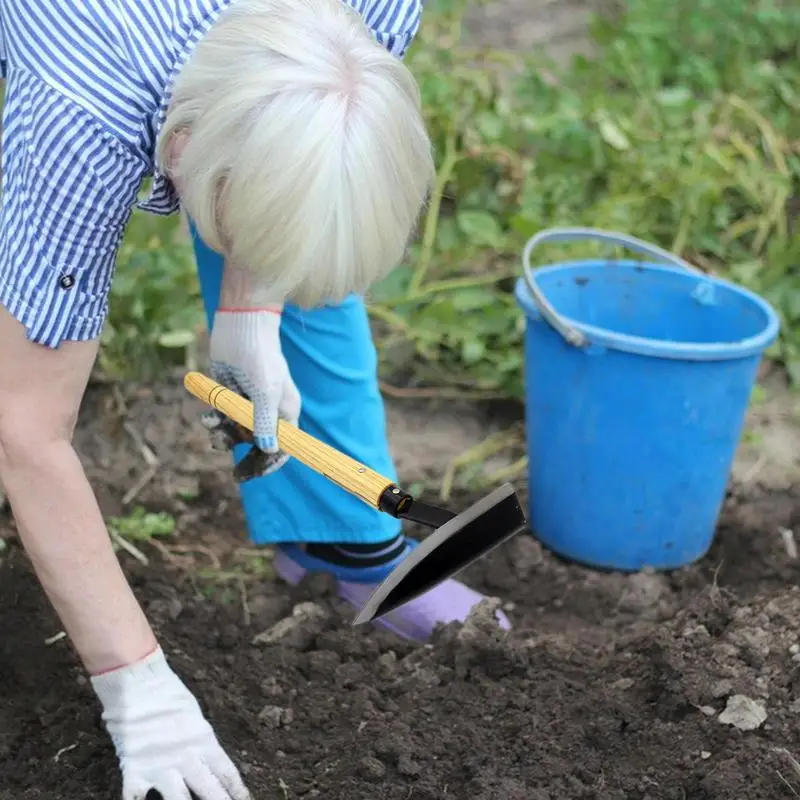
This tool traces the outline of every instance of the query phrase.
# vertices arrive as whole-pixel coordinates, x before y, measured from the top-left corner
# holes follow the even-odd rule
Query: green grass
[[[168,364],[185,363],[191,356],[196,338],[204,321],[192,250],[177,216],[164,218],[136,211],[127,232],[119,255],[116,274],[111,294],[109,319],[103,334],[99,366],[109,378],[125,378],[152,379]]]
[[[800,7],[796,3],[735,0],[628,0],[592,27],[593,55],[559,69],[538,52],[518,56],[478,49],[463,33],[464,0],[437,0],[427,8],[424,25],[407,61],[419,79],[437,152],[438,182],[419,236],[406,262],[372,293],[371,312],[375,320],[384,379],[400,384],[482,396],[522,397],[522,318],[512,294],[524,242],[535,232],[554,225],[582,225],[622,231],[671,249],[701,268],[742,283],[764,295],[782,315],[782,336],[768,355],[784,364],[795,383],[800,383]],[[105,348],[107,364],[121,372],[138,363],[153,371],[163,358],[180,359],[201,318],[190,254],[172,224],[137,217],[127,240],[112,301],[112,317]],[[543,249],[541,262],[597,252],[585,245]]]
[[[165,512],[148,512],[144,507],[136,506],[127,516],[110,518],[108,522],[108,528],[115,550],[124,550],[144,564],[148,563],[147,556],[139,549],[139,545],[150,542],[159,537],[170,537],[175,533],[176,522],[173,516]]]

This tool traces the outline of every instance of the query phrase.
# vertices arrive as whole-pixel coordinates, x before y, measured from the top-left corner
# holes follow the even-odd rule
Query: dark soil
[[[516,627],[510,635],[498,635],[485,608],[465,625],[442,631],[431,646],[413,647],[375,628],[351,629],[352,612],[336,600],[324,578],[292,591],[272,577],[268,560],[247,551],[225,455],[212,454],[196,418],[199,407],[174,386],[130,394],[124,408],[109,388],[94,390],[78,431],[80,448],[108,515],[119,515],[138,503],[176,515],[179,535],[159,546],[142,545],[149,567],[122,553],[127,571],[177,670],[200,697],[222,741],[243,769],[255,799],[389,800],[711,800],[779,800],[800,794],[800,681],[800,560],[791,559],[778,528],[800,528],[800,491],[778,495],[753,486],[730,495],[713,550],[699,565],[667,576],[602,574],[560,562],[525,534],[470,569],[465,580],[502,599]],[[120,796],[117,766],[93,696],[65,638],[49,642],[60,630],[5,517],[0,534],[11,537],[0,557],[0,792],[1,800],[106,800]],[[763,704],[767,719],[755,730],[741,730],[718,719],[730,697],[739,693]],[[253,640],[294,613],[294,619],[271,644]],[[130,494],[148,472],[149,449],[160,460],[155,474],[131,501]]]

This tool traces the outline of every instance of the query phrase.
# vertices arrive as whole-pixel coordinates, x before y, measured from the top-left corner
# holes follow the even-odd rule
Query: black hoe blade
[[[354,625],[364,624],[382,616],[426,592],[463,569],[526,527],[527,522],[518,497],[511,484],[505,484],[463,512],[444,524],[416,547],[412,552],[375,590],[354,621]]]

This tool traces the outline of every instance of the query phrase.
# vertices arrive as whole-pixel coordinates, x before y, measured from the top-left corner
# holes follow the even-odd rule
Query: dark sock
[[[352,567],[372,567],[389,563],[403,553],[406,547],[405,536],[401,534],[392,539],[372,544],[340,543],[310,543],[305,546],[308,554],[334,565]]]

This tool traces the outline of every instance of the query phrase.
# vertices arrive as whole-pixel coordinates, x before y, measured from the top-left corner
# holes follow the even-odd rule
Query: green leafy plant
[[[440,0],[430,5],[407,62],[419,81],[437,157],[438,177],[418,236],[405,262],[372,292],[370,310],[375,324],[384,381],[413,392],[521,398],[524,318],[512,295],[525,240],[536,232],[554,225],[582,225],[622,231],[673,250],[700,268],[738,282],[762,294],[782,316],[781,338],[769,353],[800,383],[800,5],[787,0],[620,0],[592,25],[592,55],[559,67],[541,53],[510,54],[476,47],[465,33],[464,19],[470,0]],[[162,364],[186,361],[203,320],[191,251],[176,219],[155,219],[136,213],[125,241],[112,297],[110,322],[104,338],[102,366],[113,375],[152,375]],[[538,263],[600,253],[594,245],[542,248]]]
[[[539,53],[514,57],[469,47],[462,34],[466,2],[449,3],[443,12],[431,7],[409,63],[419,79],[438,157],[439,172],[420,240],[408,260],[373,295],[372,313],[379,325],[385,378],[418,386],[458,387],[482,395],[521,396],[521,314],[513,298],[514,279],[521,271],[519,256],[528,236],[553,225],[583,225],[626,232],[670,249],[700,267],[757,290],[773,304],[783,320],[782,338],[769,354],[783,362],[795,380],[800,382],[800,238],[797,227],[800,174],[800,8],[787,2],[630,0],[592,26],[594,53],[560,69]],[[599,253],[595,246],[543,249],[541,262]]]
[[[111,296],[109,318],[104,330],[99,365],[107,377],[153,379],[167,364],[183,364],[192,353],[204,320],[191,245],[178,216],[160,217],[136,211],[126,233],[120,252]]]
[[[112,517],[108,523],[110,528],[116,533],[130,541],[142,542],[157,537],[170,536],[174,532],[176,525],[174,517],[166,512],[148,512],[144,507],[136,506],[129,515],[122,517]]]
[[[115,550],[123,550],[144,564],[148,565],[148,558],[137,545],[150,542],[157,538],[168,537],[174,534],[176,527],[176,522],[173,516],[165,512],[151,512],[140,506],[136,506],[127,516],[113,517],[108,521],[108,530]]]

